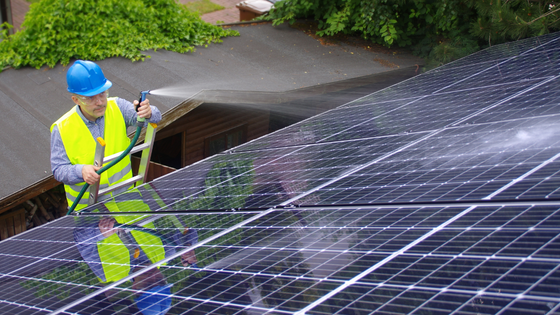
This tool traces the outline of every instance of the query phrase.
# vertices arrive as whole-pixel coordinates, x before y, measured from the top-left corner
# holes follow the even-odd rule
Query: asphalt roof
[[[266,23],[236,25],[231,27],[240,32],[241,36],[225,38],[222,43],[197,48],[194,53],[182,54],[162,50],[145,52],[151,57],[142,62],[134,62],[118,57],[106,59],[98,62],[105,74],[114,83],[109,94],[132,100],[137,98],[139,91],[173,86],[180,87],[185,95],[194,95],[204,90],[221,90],[271,92],[282,92],[310,87],[415,66],[423,60],[402,52],[385,54],[342,44],[331,46],[322,45],[319,41],[287,25],[275,26]],[[66,88],[65,74],[68,66],[57,65],[53,68],[44,67],[40,69],[28,68],[6,70],[0,73],[0,107],[4,117],[3,122],[0,126],[0,177],[0,201],[35,184],[52,176],[50,165],[50,125],[73,106]],[[164,114],[182,103],[184,99],[156,96],[150,96],[151,103],[159,107]]]

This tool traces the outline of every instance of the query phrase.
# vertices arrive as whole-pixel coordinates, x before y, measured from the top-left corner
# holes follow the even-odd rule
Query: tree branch
[[[560,11],[560,8],[558,8],[554,10],[542,15],[539,17],[535,19],[530,22],[529,22],[525,24],[529,25],[540,19],[552,14],[556,12]]]

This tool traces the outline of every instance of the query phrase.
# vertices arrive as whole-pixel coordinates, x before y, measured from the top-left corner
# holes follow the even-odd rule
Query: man
[[[100,175],[96,173],[102,166],[93,166],[97,138],[101,137],[106,142],[105,155],[108,156],[125,150],[129,146],[130,141],[127,135],[127,127],[135,125],[138,117],[144,117],[148,122],[155,123],[161,121],[161,113],[156,107],[150,106],[148,98],[139,104],[136,99],[133,104],[123,99],[108,97],[108,90],[112,85],[111,81],[106,79],[100,67],[92,61],[77,60],[68,70],[67,75],[68,91],[72,94],[71,99],[77,105],[55,122],[51,127],[51,167],[55,179],[65,184],[65,189],[69,207],[73,204],[85,183],[92,184],[100,181],[100,189],[116,184],[132,177],[130,155]],[[87,206],[89,195],[86,191],[75,210],[79,210]],[[131,187],[126,187],[110,194],[112,195],[120,193]],[[135,107],[139,105],[137,112]]]

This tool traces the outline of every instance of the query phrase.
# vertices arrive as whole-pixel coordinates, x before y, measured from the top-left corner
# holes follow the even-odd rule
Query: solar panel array
[[[7,314],[431,314],[560,314],[560,162],[559,33],[495,46],[205,160],[165,176],[118,197],[87,208],[82,215],[66,217],[0,242],[0,313]]]

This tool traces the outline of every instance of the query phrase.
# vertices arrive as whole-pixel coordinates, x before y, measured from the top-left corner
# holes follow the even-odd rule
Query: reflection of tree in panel
[[[204,183],[205,187],[201,194],[195,197],[191,197],[184,201],[174,205],[174,209],[179,210],[218,209],[234,209],[244,207],[247,197],[251,195],[253,191],[253,180],[254,172],[251,160],[244,161],[240,160],[236,161],[220,162],[214,165],[208,172]]]
[[[21,283],[23,288],[33,291],[35,297],[46,299],[54,296],[61,300],[68,298],[72,287],[77,288],[80,293],[87,294],[93,292],[99,282],[93,273],[89,268],[86,263],[78,263],[70,265],[57,267],[51,271],[35,277],[42,280],[36,280],[32,279]],[[70,284],[78,284],[75,286]]]

